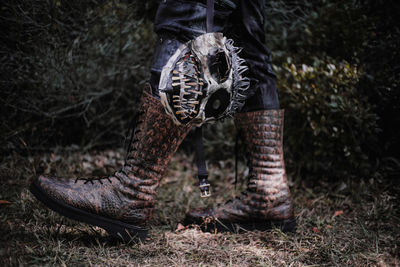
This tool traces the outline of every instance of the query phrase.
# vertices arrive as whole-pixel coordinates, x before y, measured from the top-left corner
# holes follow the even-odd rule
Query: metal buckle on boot
[[[199,175],[200,186],[199,184],[200,192],[200,196],[203,198],[210,197],[211,195],[210,188],[210,184],[208,180],[207,176],[204,176],[200,177]]]

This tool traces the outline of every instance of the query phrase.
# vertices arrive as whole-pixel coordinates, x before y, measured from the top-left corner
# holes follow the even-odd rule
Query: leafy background
[[[61,1],[54,0],[38,1],[17,0],[2,3],[0,24],[2,29],[0,59],[1,86],[0,95],[0,140],[1,154],[7,155],[11,152],[29,154],[57,149],[83,151],[125,146],[142,88],[149,76],[149,67],[156,38],[152,23],[158,1],[113,0]],[[273,54],[274,69],[277,74],[281,104],[286,110],[285,137],[285,151],[290,173],[295,177],[309,177],[354,175],[362,178],[374,172],[386,177],[399,175],[399,141],[397,127],[400,118],[399,67],[400,30],[396,17],[400,10],[397,1],[369,0],[309,1],[279,0],[268,1],[265,9],[267,44]],[[232,120],[206,127],[207,158],[212,162],[234,157],[235,132]],[[190,136],[184,147],[191,151]]]

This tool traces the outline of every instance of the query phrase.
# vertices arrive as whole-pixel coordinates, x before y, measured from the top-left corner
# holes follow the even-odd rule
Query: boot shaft
[[[151,95],[151,88],[148,86],[144,91],[141,101],[141,105],[133,139],[128,154],[125,168],[128,168],[130,172],[140,171],[139,177],[144,178],[146,173],[154,175],[154,179],[159,180],[162,176],[172,156],[177,150],[179,146],[190,130],[192,126],[179,126],[175,125],[172,119],[166,113],[160,101]]]
[[[291,204],[290,194],[284,162],[282,138],[284,115],[284,110],[263,110],[251,112],[241,113],[235,116],[235,123],[242,135],[247,151],[249,166],[249,176],[248,187],[242,200],[244,205],[243,210],[258,217],[271,217],[279,219],[285,219],[293,216],[293,212]]]

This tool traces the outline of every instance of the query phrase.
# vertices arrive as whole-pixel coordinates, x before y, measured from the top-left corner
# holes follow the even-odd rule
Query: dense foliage
[[[8,29],[3,37],[6,44],[1,60],[2,71],[1,114],[3,149],[19,149],[24,146],[30,149],[48,148],[55,145],[78,144],[89,148],[95,145],[114,144],[120,142],[124,137],[134,114],[143,85],[148,77],[148,71],[155,37],[152,31],[152,23],[137,14],[142,6],[135,3],[128,4],[122,1],[52,1],[11,1],[3,6],[2,11],[8,20],[3,20],[2,28]]]
[[[122,145],[137,107],[139,93],[148,77],[155,37],[151,27],[157,1],[100,0],[80,1],[60,1],[54,0],[38,1],[16,0],[2,4],[0,25],[3,31],[0,61],[1,75],[0,108],[2,153],[8,153],[12,150],[25,151],[50,148],[59,145],[70,147],[75,144],[84,149],[108,145]],[[398,133],[395,126],[400,120],[399,64],[400,30],[396,17],[400,12],[397,1],[347,0],[332,1],[320,0],[316,1],[278,0],[267,1],[265,30],[267,34],[267,43],[273,54],[274,69],[277,75],[282,107],[286,109],[285,146],[289,169],[298,173],[319,174],[366,174],[389,162],[392,169],[398,168],[399,148]],[[229,120],[224,123],[206,127],[208,158],[217,160],[232,156],[234,152],[234,126]]]

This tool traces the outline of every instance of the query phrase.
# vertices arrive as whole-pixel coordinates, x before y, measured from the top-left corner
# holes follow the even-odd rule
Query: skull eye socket
[[[208,56],[208,66],[212,77],[217,83],[221,83],[225,82],[228,78],[229,77],[230,65],[229,60],[226,54],[223,50],[219,49],[218,49],[211,51],[211,52]]]
[[[211,95],[205,107],[205,114],[206,118],[214,117],[215,118],[219,118],[221,114],[225,112],[229,105],[230,101],[230,96],[229,94],[226,90],[220,89]]]

